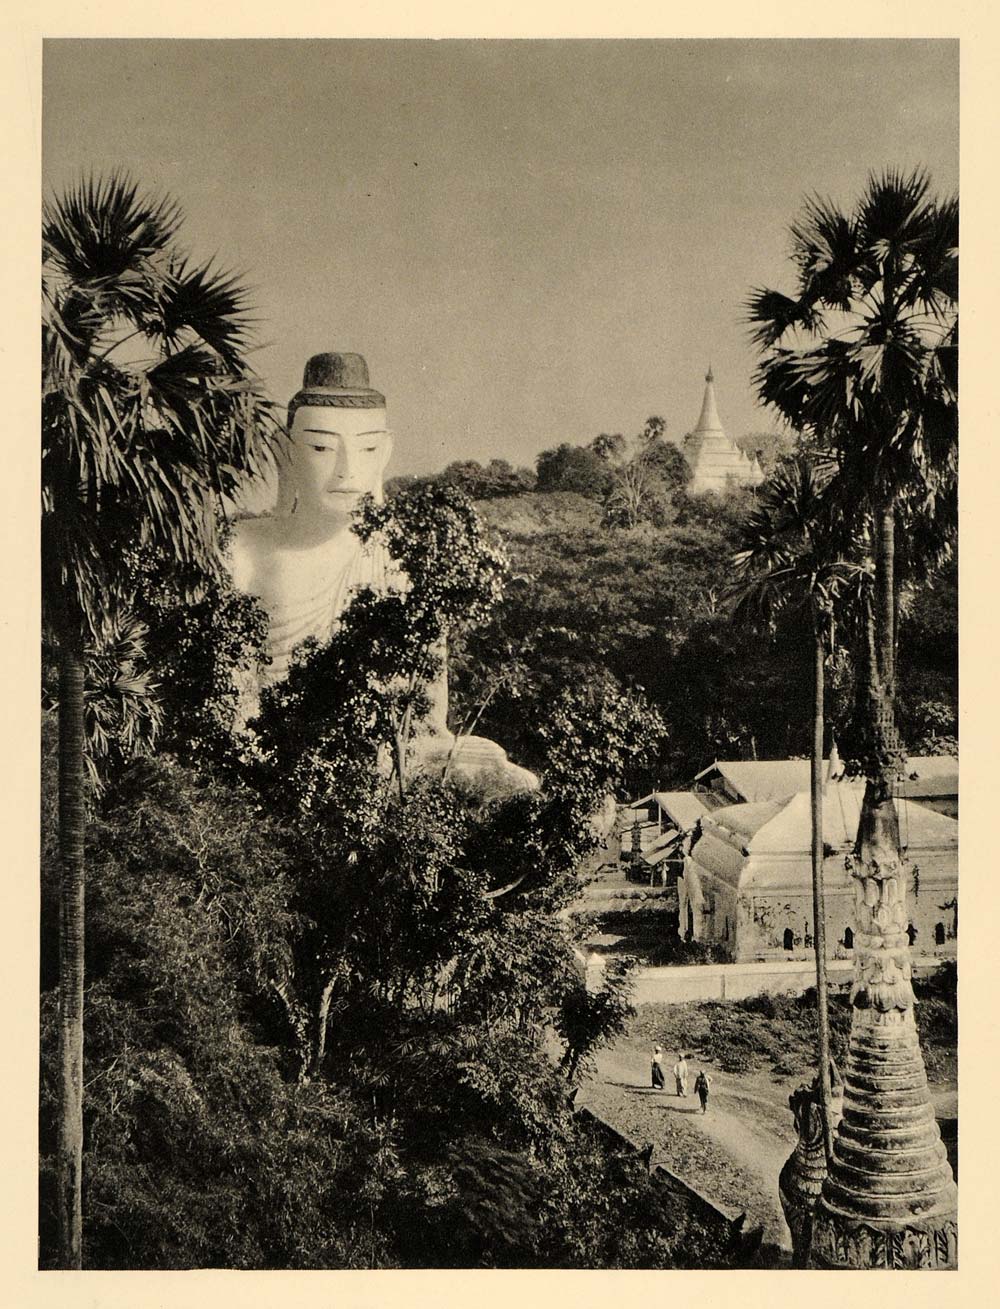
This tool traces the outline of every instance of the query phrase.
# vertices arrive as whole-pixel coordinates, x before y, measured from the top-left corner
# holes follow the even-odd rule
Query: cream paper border
[[[998,983],[996,925],[998,859],[996,697],[1000,674],[996,639],[1000,589],[998,462],[1000,370],[994,357],[1000,301],[997,272],[999,26],[988,0],[930,4],[925,0],[874,0],[826,5],[790,2],[610,5],[586,0],[521,0],[481,12],[454,0],[335,5],[284,0],[281,4],[90,0],[8,0],[0,44],[6,146],[0,250],[5,255],[0,340],[3,381],[2,572],[3,784],[3,1045],[2,1255],[0,1305],[140,1309],[229,1309],[236,1306],[434,1307],[455,1305],[524,1306],[692,1303],[753,1308],[808,1299],[810,1306],[851,1300],[912,1307],[995,1299],[999,1288],[1000,1161],[995,1148],[997,1067],[992,1050]],[[38,711],[38,303],[42,37],[88,37],[779,37],[957,37],[961,39],[962,361],[961,589],[962,873],[961,1020],[961,1269],[938,1278],[903,1273],[837,1281],[833,1273],[581,1272],[39,1273],[36,1268]]]

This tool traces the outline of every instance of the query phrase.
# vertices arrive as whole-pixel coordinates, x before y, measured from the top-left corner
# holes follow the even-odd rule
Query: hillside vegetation
[[[811,689],[811,640],[800,624],[785,620],[770,639],[734,628],[730,615],[731,558],[737,547],[740,523],[753,499],[747,491],[722,499],[675,494],[668,521],[629,529],[602,524],[601,503],[577,492],[528,492],[478,502],[477,507],[507,547],[513,572],[495,622],[452,653],[452,698],[459,721],[493,691],[476,730],[502,742],[514,757],[533,767],[540,764],[532,724],[561,686],[610,684],[641,689],[663,716],[668,734],[658,743],[656,764],[629,777],[633,794],[655,785],[682,786],[716,758],[786,757],[807,755]],[[904,613],[900,645],[900,721],[912,754],[954,748],[957,677],[957,596],[955,564],[920,585]],[[849,735],[854,686],[850,663],[842,658],[829,667],[827,718],[840,741]],[[498,670],[515,668],[503,686],[493,692]]]

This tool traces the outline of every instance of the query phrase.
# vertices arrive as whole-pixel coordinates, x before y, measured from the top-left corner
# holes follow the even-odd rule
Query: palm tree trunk
[[[59,832],[61,871],[59,927],[59,1111],[57,1159],[59,1267],[78,1271],[82,1266],[83,1040],[85,767],[84,752],[84,672],[82,644],[74,633],[60,642],[59,684]]]
[[[824,648],[818,613],[814,613],[814,704],[811,764],[811,841],[814,938],[817,986],[816,995],[818,1031],[818,1072],[823,1121],[824,1145],[828,1166],[832,1157],[832,1092],[830,1072],[830,1038],[828,1008],[828,991],[825,928],[823,804],[824,670]]]
[[[878,507],[876,527],[876,577],[878,624],[878,676],[885,694],[891,702],[894,698],[895,682],[895,634],[896,606],[894,538],[895,516],[893,499],[889,497]]]

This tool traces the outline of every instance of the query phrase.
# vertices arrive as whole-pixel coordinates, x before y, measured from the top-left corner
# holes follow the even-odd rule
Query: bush
[[[747,1013],[758,1014],[770,1019],[776,1018],[778,1012],[774,997],[767,993],[762,993],[748,997],[738,1002],[741,1008]]]
[[[631,1030],[639,1040],[658,1041],[668,1048],[689,1050],[731,1072],[741,1074],[770,1070],[779,1076],[812,1077],[815,1066],[817,1042],[815,987],[798,996],[758,995],[739,1000],[643,1006]],[[935,985],[945,989],[953,983],[946,977],[938,981],[935,977],[914,987],[918,1002],[917,1019],[927,1072],[932,1079],[951,1079],[954,1075],[954,1057],[957,1034],[957,1013],[954,999],[933,993]],[[829,1014],[832,1058],[843,1070],[852,1020],[847,990],[830,995]]]
[[[953,1002],[957,1000],[957,963],[953,960],[947,960],[942,963],[924,979],[914,980],[914,991],[918,998],[929,997],[939,997]]]
[[[607,464],[594,452],[584,447],[562,443],[557,448],[541,452],[537,459],[537,491],[542,492],[575,492],[600,501],[607,494],[611,481],[611,474]]]

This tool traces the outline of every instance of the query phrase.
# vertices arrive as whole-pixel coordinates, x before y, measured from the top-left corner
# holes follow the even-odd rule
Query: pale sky
[[[437,470],[452,459],[502,457],[523,465],[558,441],[586,442],[602,431],[636,432],[651,413],[666,417],[669,436],[680,437],[697,421],[707,364],[713,362],[721,419],[732,436],[775,426],[754,404],[749,380],[755,360],[740,306],[754,284],[788,286],[787,229],[806,194],[817,190],[848,206],[872,169],[926,165],[940,194],[958,187],[958,41],[240,41],[47,41],[44,60],[43,181],[49,191],[89,173],[125,165],[144,186],[171,193],[185,209],[184,238],[193,252],[244,272],[253,289],[263,344],[254,361],[273,398],[284,404],[298,387],[305,358],[321,350],[355,350],[369,360],[373,385],[386,394],[397,447],[388,473]]]

